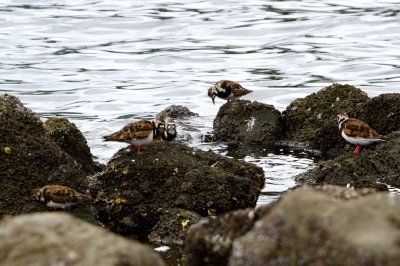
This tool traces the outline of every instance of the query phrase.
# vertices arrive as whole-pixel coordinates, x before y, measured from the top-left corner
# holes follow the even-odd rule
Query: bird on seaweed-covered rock
[[[385,141],[386,137],[379,134],[374,130],[370,126],[364,122],[353,118],[349,118],[349,116],[345,113],[337,115],[337,119],[339,124],[339,130],[342,137],[348,142],[356,145],[355,149],[354,149],[353,153],[358,153],[361,147],[361,146],[368,145],[373,143]]]
[[[41,188],[35,189],[31,192],[31,197],[38,201],[44,202],[48,207],[55,208],[60,208],[64,209],[76,204],[80,202],[87,201],[91,200],[91,196],[89,195],[78,192],[71,188],[65,186],[57,185],[48,185]]]
[[[129,143],[137,149],[137,153],[141,155],[141,149],[143,145],[150,144],[154,139],[158,138],[161,132],[165,126],[165,122],[157,118],[156,121],[151,121],[143,120],[131,123],[128,124],[118,131],[109,135],[102,137],[106,141],[116,141]]]
[[[252,92],[252,90],[249,90],[243,87],[238,83],[234,81],[225,80],[221,80],[219,81],[209,88],[208,92],[208,96],[212,99],[214,105],[215,103],[215,97],[219,97],[219,98],[227,100],[236,99]]]
[[[167,141],[171,141],[175,139],[177,135],[176,127],[175,123],[170,122],[167,118],[164,125],[161,125],[160,133],[161,137],[162,140]]]

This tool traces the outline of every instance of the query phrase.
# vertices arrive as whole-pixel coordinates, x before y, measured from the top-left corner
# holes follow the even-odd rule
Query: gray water
[[[45,119],[54,115],[68,118],[82,130],[95,157],[101,162],[105,162],[120,148],[127,145],[116,143],[102,143],[101,137],[134,120],[153,118],[155,114],[172,104],[184,105],[201,116],[180,124],[178,129],[182,139],[194,147],[212,150],[229,157],[225,144],[205,144],[200,141],[202,135],[212,130],[212,122],[223,101],[217,98],[215,107],[206,95],[207,87],[221,79],[232,79],[255,91],[245,99],[256,100],[273,105],[282,111],[296,98],[306,96],[334,82],[346,83],[362,88],[371,97],[388,92],[399,92],[400,1],[263,1],[259,0],[241,1],[163,1],[52,0],[44,1],[2,0],[0,6],[0,92],[18,96],[24,104]],[[248,155],[241,159],[263,167],[266,177],[266,186],[258,204],[267,203],[277,198],[281,192],[294,185],[293,176],[312,168],[316,163],[312,155],[290,151],[266,152]]]

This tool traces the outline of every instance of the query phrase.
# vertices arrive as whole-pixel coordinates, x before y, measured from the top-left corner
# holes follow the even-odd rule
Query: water
[[[184,105],[201,116],[178,124],[182,139],[188,139],[187,144],[203,149],[210,149],[229,157],[228,147],[221,144],[205,144],[200,141],[201,135],[212,130],[212,122],[223,101],[217,98],[215,107],[205,93],[209,86],[220,79],[233,79],[255,92],[246,98],[272,104],[281,111],[295,99],[312,93],[333,82],[348,83],[361,88],[372,97],[385,92],[400,92],[399,64],[400,28],[398,1],[263,1],[259,0],[241,1],[163,1],[49,0],[45,1],[3,0],[0,6],[0,91],[19,96],[24,103],[44,118],[56,115],[69,118],[83,131],[94,154],[99,161],[106,162],[123,144],[102,142],[101,137],[134,120],[153,117],[156,113],[173,104]],[[315,163],[312,155],[280,150],[251,154],[242,158],[263,167],[267,184],[258,204],[270,202],[277,198],[281,192],[294,185],[293,176],[313,167]]]

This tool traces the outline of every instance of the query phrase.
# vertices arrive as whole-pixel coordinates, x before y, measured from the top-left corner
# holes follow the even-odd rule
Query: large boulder
[[[150,266],[165,265],[160,256],[149,247],[132,240],[128,240],[107,231],[99,227],[89,224],[64,213],[35,213],[37,214],[23,215],[3,219],[0,223],[0,265],[79,265],[86,266],[90,265],[103,266],[117,265],[142,266]]]
[[[275,203],[262,206],[256,209],[238,210],[199,222],[190,228],[185,243],[185,248],[188,265],[251,265],[255,266],[260,265],[397,265],[399,257],[400,246],[396,243],[400,240],[400,214],[394,211],[400,206],[400,198],[385,192],[374,192],[366,193],[331,185],[310,187],[302,187],[286,193]]]
[[[281,199],[267,214],[257,221],[254,227],[247,233],[234,241],[228,265],[232,266],[241,265],[380,265],[397,265],[400,258],[400,248],[398,244],[400,240],[400,213],[395,211],[400,205],[400,198],[386,193],[376,193],[350,200],[333,200],[331,196],[311,188],[302,188],[286,194]]]
[[[281,120],[281,113],[271,105],[258,102],[253,102],[246,100],[232,100],[221,106],[215,119],[213,125],[214,133],[218,141],[224,141],[229,143],[242,144],[251,144],[274,145],[281,136],[282,127]]]
[[[297,99],[290,104],[283,113],[285,124],[285,138],[291,141],[304,143],[309,148],[318,149],[325,153],[333,153],[337,154],[343,151],[342,147],[346,144],[338,132],[338,124],[336,119],[336,115],[344,112],[353,113],[359,105],[367,102],[369,98],[366,93],[359,89],[349,85],[333,84],[304,98]],[[339,148],[340,152],[337,151]]]
[[[359,153],[355,154],[348,152],[333,159],[319,162],[316,167],[296,177],[296,181],[302,184],[320,184],[325,183],[345,186],[350,182],[366,180],[372,182],[380,181],[396,187],[400,187],[400,130],[389,135],[389,140],[373,146],[369,146]]]
[[[147,235],[150,231],[159,221],[164,209],[177,208],[197,213],[202,216],[221,213],[240,208],[254,207],[265,181],[263,172],[261,168],[249,163],[223,157],[212,152],[197,150],[176,142],[161,142],[149,144],[143,154],[138,155],[129,148],[122,149],[114,155],[103,172],[94,176],[93,191],[98,194],[96,204],[101,222],[107,227],[114,231],[124,234],[142,234]]]
[[[84,171],[80,169],[78,163],[47,136],[43,124],[37,116],[30,110],[24,107],[18,98],[8,95],[2,95],[0,99],[0,170],[1,174],[0,183],[1,190],[0,197],[0,217],[6,215],[13,215],[30,212],[47,210],[47,207],[40,203],[32,201],[29,195],[32,190],[49,184],[56,184],[65,185],[75,189],[81,192],[85,192],[88,186],[88,180]],[[76,215],[86,216],[88,212],[85,208],[85,211]]]

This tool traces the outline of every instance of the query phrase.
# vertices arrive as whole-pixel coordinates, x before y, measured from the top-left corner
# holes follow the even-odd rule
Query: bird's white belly
[[[343,130],[342,132],[342,137],[348,142],[352,144],[368,145],[372,143],[377,142],[383,141],[385,140],[373,138],[364,138],[350,137],[344,134]]]
[[[48,207],[55,208],[66,208],[71,206],[75,204],[76,203],[67,203],[63,204],[59,203],[56,203],[52,201],[49,201],[47,204]]]
[[[131,144],[136,146],[137,145],[145,145],[150,144],[153,140],[153,132],[151,132],[147,138],[143,139],[134,139],[130,141]]]

